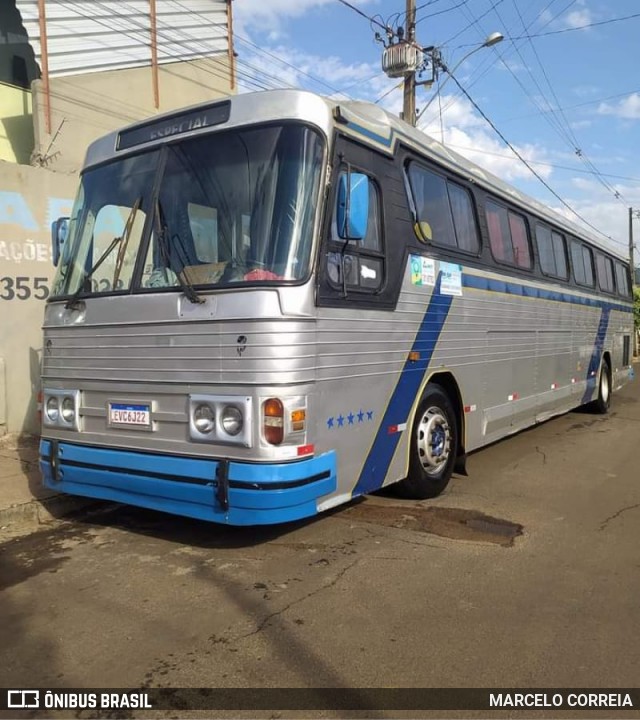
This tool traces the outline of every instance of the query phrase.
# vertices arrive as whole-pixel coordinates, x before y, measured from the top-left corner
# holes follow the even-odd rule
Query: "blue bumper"
[[[317,500],[335,491],[337,483],[335,451],[295,462],[257,464],[192,458],[99,448],[43,439],[40,444],[40,465],[45,486],[60,492],[119,502],[185,516],[232,525],[256,525],[280,523],[317,515]]]

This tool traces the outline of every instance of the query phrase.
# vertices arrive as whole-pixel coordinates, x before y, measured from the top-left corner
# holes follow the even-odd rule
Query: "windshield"
[[[164,149],[125,159],[85,172],[82,179],[53,291],[56,296],[179,287],[186,285],[204,286],[302,280],[308,271],[319,188],[323,146],[319,135],[308,128],[293,124],[211,134],[168,145]],[[113,242],[114,246],[90,276],[86,276]],[[153,191],[159,166],[163,174],[154,196]]]

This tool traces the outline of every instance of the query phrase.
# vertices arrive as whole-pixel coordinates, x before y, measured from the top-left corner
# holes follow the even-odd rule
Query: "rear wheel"
[[[601,366],[598,385],[598,394],[597,398],[593,403],[593,407],[596,412],[601,414],[605,414],[609,412],[611,401],[611,373],[609,365],[606,359],[603,359]]]
[[[404,497],[419,499],[433,498],[440,494],[446,487],[451,477],[456,457],[458,442],[458,433],[456,417],[451,403],[446,393],[436,384],[428,385],[419,404],[411,434],[410,444],[409,475],[397,485],[399,490]]]

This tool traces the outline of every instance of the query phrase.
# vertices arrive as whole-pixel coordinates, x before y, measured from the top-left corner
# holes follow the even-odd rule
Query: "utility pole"
[[[634,259],[633,221],[634,209],[629,206],[629,252],[631,276],[632,292],[636,284],[636,275]],[[634,357],[638,357],[638,330],[634,326],[633,339],[633,353]],[[640,213],[636,214],[640,217]],[[634,294],[634,302],[635,300],[635,292]]]
[[[634,252],[633,229],[633,215],[634,211],[632,207],[629,207],[629,252],[631,275],[631,279],[632,285],[635,285],[635,275]]]
[[[416,71],[414,70],[405,76],[403,88],[403,119],[412,126],[416,126]],[[415,0],[406,0],[406,13],[405,36],[406,40],[409,45],[415,45],[416,7]]]

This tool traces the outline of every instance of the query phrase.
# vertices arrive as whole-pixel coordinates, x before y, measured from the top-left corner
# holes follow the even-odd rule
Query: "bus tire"
[[[609,411],[611,403],[611,373],[609,365],[606,359],[603,359],[601,365],[598,384],[598,395],[596,399],[592,404],[594,411],[600,414],[607,414]]]
[[[444,390],[436,384],[428,384],[417,410],[411,434],[409,453],[409,472],[407,477],[399,483],[399,490],[404,497],[415,499],[433,498],[441,494],[448,484],[452,474],[456,459],[458,443],[458,430],[456,417],[452,404]]]

